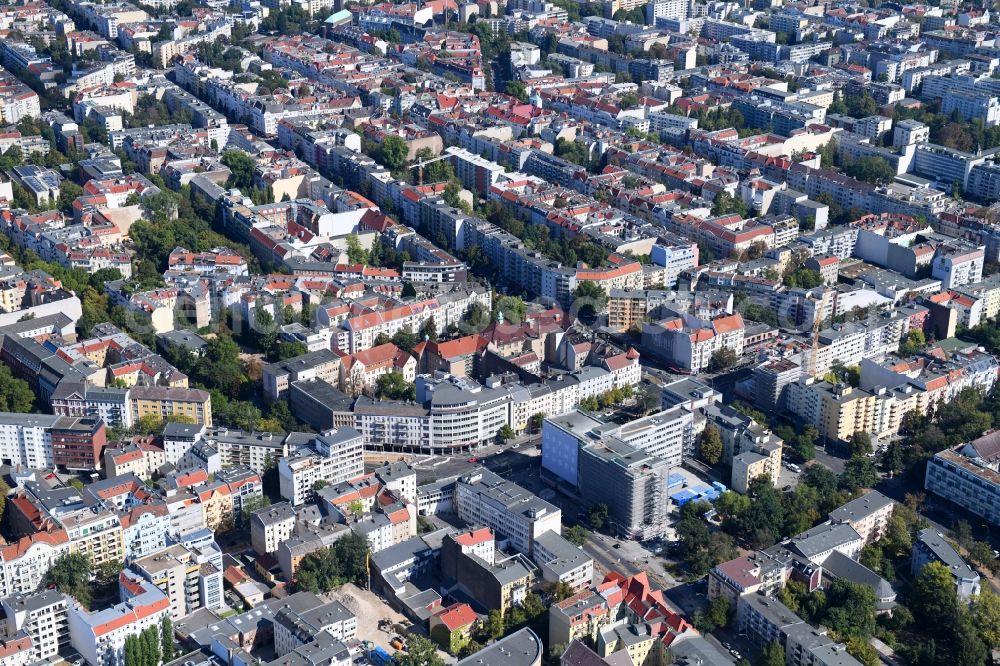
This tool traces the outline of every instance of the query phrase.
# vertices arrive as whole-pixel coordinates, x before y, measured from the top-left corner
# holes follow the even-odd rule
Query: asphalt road
[[[601,534],[591,533],[583,548],[594,560],[595,572],[595,579],[601,580],[608,571],[616,571],[626,575],[634,575],[642,572],[646,573],[651,583],[656,587],[662,589],[667,589],[675,586],[677,582],[663,570],[659,558],[650,555],[647,559],[643,559],[636,562],[630,561],[622,552],[623,548],[615,549],[616,540]],[[677,607],[673,610],[681,611],[681,607]]]
[[[842,473],[847,460],[840,456],[831,454],[824,448],[817,447],[815,450],[815,460],[838,475]]]

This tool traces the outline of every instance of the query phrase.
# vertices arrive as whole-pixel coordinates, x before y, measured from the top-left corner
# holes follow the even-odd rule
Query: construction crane
[[[423,175],[425,166],[432,163],[443,160],[448,159],[451,155],[440,155],[440,156],[425,160],[420,160],[409,167],[409,169],[418,168],[418,185],[423,186]]]

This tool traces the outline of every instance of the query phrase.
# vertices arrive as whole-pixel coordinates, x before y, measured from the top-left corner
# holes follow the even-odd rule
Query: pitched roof
[[[455,631],[469,626],[477,620],[477,616],[469,604],[463,603],[456,603],[442,610],[437,616],[445,626],[451,631]]]

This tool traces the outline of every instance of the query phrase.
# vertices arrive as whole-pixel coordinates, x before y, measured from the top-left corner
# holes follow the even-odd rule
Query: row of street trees
[[[158,666],[162,663],[166,663],[174,658],[174,643],[172,622],[168,616],[164,616],[159,626],[151,625],[138,634],[127,636],[125,640],[124,651],[124,666]]]

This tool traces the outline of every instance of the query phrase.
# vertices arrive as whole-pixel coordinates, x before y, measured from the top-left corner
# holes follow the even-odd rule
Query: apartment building
[[[485,196],[490,188],[505,174],[505,168],[501,165],[462,148],[452,146],[445,149],[444,154],[448,156],[456,175],[462,183],[465,188]]]
[[[137,444],[128,444],[120,448],[106,448],[104,454],[104,474],[106,478],[133,474],[137,477],[144,480],[151,478],[156,470],[166,463],[165,454],[161,447],[151,441],[144,441]]]
[[[332,525],[322,524],[315,526],[306,526],[300,524],[292,537],[280,543],[276,554],[276,558],[281,568],[282,574],[288,579],[293,579],[303,558],[320,549],[329,547],[338,539],[347,534],[350,529],[347,525],[338,524]]]
[[[788,410],[807,424],[815,426],[823,438],[832,441],[848,442],[855,432],[864,432],[873,434],[877,439],[878,431],[876,427],[878,402],[875,395],[867,391],[844,384],[832,384],[824,380],[818,381],[812,378],[804,378],[788,386]]]
[[[342,428],[337,430],[332,430],[313,439],[310,448],[303,448],[280,460],[278,468],[281,496],[295,506],[305,503],[313,496],[315,485],[319,480],[331,485],[350,480],[363,474],[363,449],[364,441],[360,433],[352,428]]]
[[[597,654],[610,662],[623,659],[629,663],[645,663],[659,660],[669,654],[668,660],[676,660],[675,648],[680,642],[698,637],[693,627],[672,609],[664,604],[662,591],[654,589],[643,571],[628,578],[617,572],[610,572],[599,583],[551,606],[549,613],[550,639],[571,642],[575,640],[594,644]],[[722,656],[715,657],[703,652],[705,663],[715,664]],[[656,627],[645,621],[652,617],[661,618]],[[690,664],[701,663],[696,657]]]
[[[89,664],[99,664],[103,666],[124,666],[125,660],[124,649],[126,637],[136,635],[150,627],[159,628],[162,619],[170,615],[170,599],[152,583],[123,571],[120,577],[120,588],[123,601],[107,609],[92,612],[75,602],[70,602],[68,609],[68,621],[71,644]]]
[[[50,532],[37,532],[0,548],[0,591],[4,596],[30,593],[42,587],[49,569],[60,557],[70,552],[70,540],[65,530],[57,529]]]
[[[953,289],[981,282],[984,262],[985,248],[981,246],[975,247],[963,242],[957,242],[941,245],[935,252],[932,264],[932,277],[941,280],[943,289]]]
[[[336,640],[344,643],[353,640],[357,634],[357,617],[338,601],[324,602],[312,593],[301,591],[287,598],[274,615],[274,648],[276,656],[282,657],[311,642],[318,633],[326,631]]]
[[[616,289],[610,292],[608,303],[608,326],[616,330],[625,331],[631,329],[633,325],[643,322],[649,313],[658,307],[671,304],[675,298],[675,292],[660,290],[651,290],[629,291]]]
[[[25,118],[41,118],[40,98],[32,89],[9,72],[0,68],[0,121],[6,125],[15,125]]]
[[[461,591],[468,595],[484,608],[495,608],[504,613],[523,602],[528,593],[534,577],[532,572],[520,558],[514,557],[489,562],[471,554],[459,553],[455,555],[456,561],[456,580]],[[448,550],[453,547],[450,538],[446,537],[442,545],[442,559],[446,558]]]
[[[490,291],[480,287],[463,286],[443,295],[410,303],[399,304],[377,311],[364,313],[347,318],[342,325],[347,337],[346,342],[339,347],[344,353],[353,353],[374,347],[375,340],[382,334],[391,337],[402,330],[418,331],[432,316],[439,330],[458,323],[473,303],[478,303],[489,309],[491,302]]]
[[[450,543],[453,547],[449,557],[442,562],[442,573],[447,577],[453,579],[457,577],[457,573],[454,569],[456,562],[453,556],[458,553],[473,555],[489,563],[496,559],[496,544],[493,531],[489,528],[481,527],[479,528],[471,528],[455,534],[450,535]]]
[[[593,560],[580,548],[554,532],[550,531],[541,534],[535,540],[533,550],[533,560],[540,569],[542,580],[552,584],[562,583],[577,591],[591,587],[594,571]]]
[[[592,589],[585,589],[568,598],[552,604],[549,608],[549,631],[552,640],[558,640],[566,645],[576,640],[596,643],[599,630],[613,622],[613,612],[604,596]]]
[[[896,505],[894,501],[876,490],[872,490],[830,512],[829,517],[830,521],[836,524],[846,524],[851,526],[862,538],[866,545],[879,540],[885,535],[888,521]]]
[[[218,452],[221,466],[226,467],[244,466],[259,474],[263,474],[269,464],[272,464],[288,453],[288,445],[285,438],[279,433],[263,432],[257,433],[223,428],[207,429],[202,436],[202,441]]]
[[[282,542],[290,538],[295,531],[296,516],[291,504],[287,502],[281,502],[258,510],[253,513],[250,520],[251,536],[251,543],[255,551],[260,555],[275,553]]]
[[[171,465],[177,466],[192,447],[201,440],[206,430],[204,424],[191,424],[172,422],[168,422],[164,427],[162,435],[165,462]]]
[[[738,314],[720,316],[708,321],[684,314],[655,323],[642,323],[642,348],[685,371],[695,373],[707,370],[715,353],[724,348],[729,349],[739,357],[744,352],[744,323],[742,317]]]
[[[861,663],[848,654],[844,645],[836,643],[826,635],[825,630],[819,630],[806,623],[778,600],[758,594],[750,594],[740,597],[737,612],[737,620],[740,631],[745,633],[756,646],[762,648],[776,641],[784,648],[786,666],[861,666]]]
[[[776,446],[770,450],[748,451],[734,456],[732,464],[731,487],[736,491],[744,494],[748,492],[751,482],[760,477],[766,477],[773,486],[777,486],[781,466],[782,446]]]
[[[335,386],[338,385],[341,361],[340,357],[328,349],[307,353],[294,358],[266,365],[263,369],[263,384],[266,395],[272,400],[276,400],[286,398],[291,383],[304,379],[321,379]]]
[[[166,535],[170,532],[171,526],[169,511],[167,505],[161,502],[132,507],[120,514],[126,561],[140,558],[163,549],[166,545]]]
[[[64,416],[99,418],[110,427],[132,427],[131,414],[128,401],[129,389],[113,387],[99,387],[86,383],[80,384],[66,382],[57,387],[51,398],[52,410],[54,414]]]
[[[15,593],[0,600],[0,607],[4,611],[7,636],[13,636],[21,630],[31,639],[31,652],[32,662],[56,656],[60,648],[68,647],[69,641],[69,633],[67,615],[69,596],[55,590],[46,590],[38,592],[32,591],[25,593]]]
[[[235,516],[233,500],[228,486],[222,483],[209,482],[191,488],[189,492],[195,497],[202,510],[203,522],[204,526],[214,531],[224,531],[231,525],[235,524]]]
[[[214,484],[225,486],[231,501],[234,518],[240,516],[247,502],[255,501],[263,496],[263,480],[261,474],[246,466],[240,465],[235,465],[218,470],[215,474]]]
[[[911,558],[911,574],[916,577],[922,568],[928,564],[934,562],[943,564],[948,570],[954,580],[956,591],[956,595],[962,602],[968,602],[980,592],[980,576],[960,555],[945,537],[932,528],[925,528],[919,532],[913,546]]]
[[[930,143],[917,144],[912,165],[912,170],[915,174],[949,184],[958,183],[964,191],[968,186],[969,175],[974,168],[985,161],[985,156],[971,154]]]
[[[997,96],[984,92],[967,92],[959,90],[947,90],[942,97],[941,112],[948,114],[957,114],[967,121],[980,120],[989,128],[1000,124],[1000,100]]]
[[[388,343],[344,356],[340,365],[339,378],[339,389],[350,395],[357,395],[361,393],[373,393],[379,377],[386,374],[395,373],[400,374],[406,382],[413,382],[416,376],[417,362],[415,358],[392,343]]]
[[[472,525],[483,525],[493,530],[496,534],[509,540],[513,548],[522,553],[531,554],[537,536],[549,531],[561,534],[561,510],[519,486],[504,479],[484,468],[479,468],[458,478],[455,487],[455,508],[459,518]]]
[[[90,557],[93,566],[97,567],[107,562],[120,562],[124,560],[125,553],[123,531],[117,514],[109,511],[93,511],[88,508],[76,511],[59,520],[69,536],[70,542],[70,552],[84,553]]]
[[[130,562],[128,575],[135,574],[159,588],[170,600],[170,616],[175,622],[200,608],[217,609],[223,607],[223,574],[222,551],[213,543],[199,547],[174,544],[162,550]]]
[[[207,391],[187,388],[171,388],[159,386],[135,386],[130,389],[129,406],[133,423],[137,423],[141,417],[150,416],[165,422],[174,416],[183,416],[191,419],[196,423],[212,426],[211,396]]]
[[[6,413],[0,413],[0,456],[6,464],[23,465],[30,468],[51,468],[53,464],[50,430],[58,420],[57,416],[45,415]]]
[[[569,268],[545,258],[526,247],[520,239],[483,220],[473,218],[465,221],[461,228],[461,235],[453,240],[454,247],[461,249],[467,246],[477,245],[481,247],[494,267],[530,293],[556,300],[564,307],[568,307],[572,300],[572,294],[579,282],[586,281],[595,282],[607,292],[612,289],[641,289],[643,285],[643,271],[639,263],[618,255],[611,255],[619,262],[609,267],[600,269],[581,269]]]

